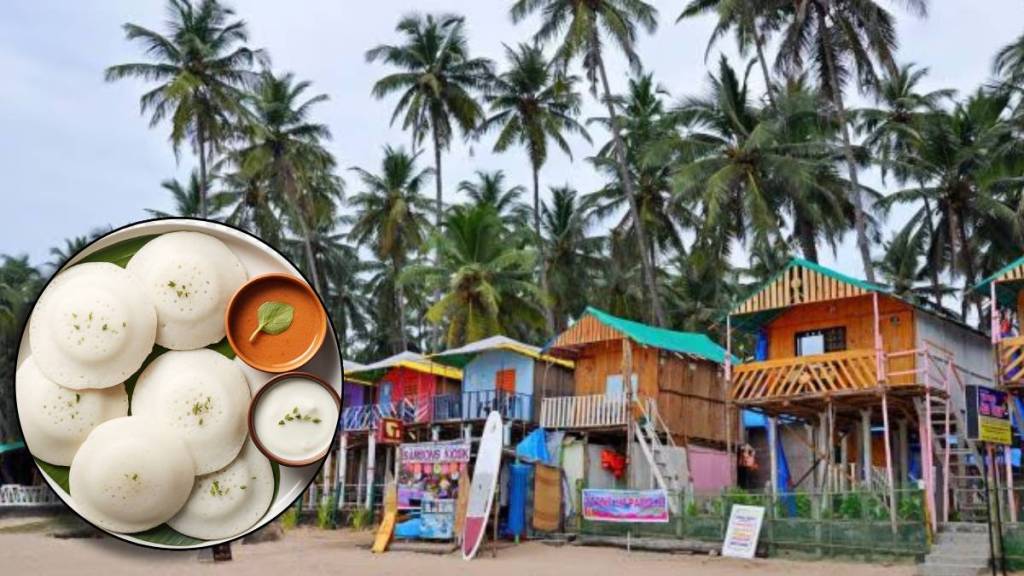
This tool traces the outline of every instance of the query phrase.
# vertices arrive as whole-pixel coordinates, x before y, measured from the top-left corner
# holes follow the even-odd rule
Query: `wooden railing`
[[[823,395],[872,389],[878,386],[877,357],[875,351],[863,349],[742,364],[733,368],[733,385],[731,391],[732,400],[740,402],[793,398],[804,396]]]
[[[1006,338],[1000,341],[998,346],[1000,367],[1000,384],[1008,386],[1019,386],[1024,385],[1024,336],[1018,336],[1016,337]]]
[[[541,403],[540,426],[553,429],[575,429],[623,426],[629,422],[630,410],[625,396],[587,395],[585,396],[570,396],[546,398]],[[640,398],[649,414],[656,412],[656,404],[651,398]]]
[[[528,394],[513,393],[497,390],[479,390],[434,396],[433,416],[435,422],[485,420],[491,411],[497,410],[502,416],[503,420],[527,421],[531,419],[532,407],[532,396]]]

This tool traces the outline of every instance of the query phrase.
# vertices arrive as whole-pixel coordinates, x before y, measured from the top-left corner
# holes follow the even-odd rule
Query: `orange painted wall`
[[[872,297],[868,295],[851,298],[796,306],[782,313],[767,326],[770,360],[796,357],[795,335],[800,332],[842,326],[846,326],[846,342],[848,350],[863,349],[870,350],[874,348],[873,313]],[[879,296],[880,326],[884,349],[888,352],[911,351],[915,346],[914,311],[909,305],[894,299]],[[888,370],[893,371],[908,370],[914,368],[914,358],[908,357],[891,359]],[[910,380],[909,375],[901,379],[894,379],[893,384]]]

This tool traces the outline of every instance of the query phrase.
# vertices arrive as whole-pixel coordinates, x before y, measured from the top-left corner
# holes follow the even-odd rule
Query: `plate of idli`
[[[71,509],[96,527],[131,543],[167,549],[200,548],[236,539],[267,524],[300,497],[320,469],[323,458],[295,464],[268,456],[262,444],[251,436],[251,404],[264,386],[288,376],[250,358],[282,351],[285,342],[303,351],[293,362],[275,363],[322,383],[332,394],[340,391],[342,368],[339,348],[321,303],[294,264],[258,238],[226,225],[197,219],[170,218],[145,221],[110,232],[73,256],[44,289],[31,313],[20,345],[15,382],[16,405],[24,439],[47,483]],[[270,311],[259,309],[259,317],[235,319],[227,312],[237,295],[249,286],[283,278],[293,282],[308,299],[298,310],[283,302],[267,302]],[[314,417],[305,406],[285,415],[297,433],[335,436],[338,405]],[[257,328],[251,335],[232,333],[234,325]],[[234,315],[258,313],[237,305]],[[234,350],[246,341],[244,357]],[[300,337],[312,340],[308,345],[295,341]],[[320,429],[296,429],[299,424]]]

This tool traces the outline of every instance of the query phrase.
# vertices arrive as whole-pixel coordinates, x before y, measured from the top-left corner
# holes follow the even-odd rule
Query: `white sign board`
[[[722,556],[751,559],[755,555],[765,511],[765,507],[744,505],[733,505],[730,515],[728,526],[722,548]]]

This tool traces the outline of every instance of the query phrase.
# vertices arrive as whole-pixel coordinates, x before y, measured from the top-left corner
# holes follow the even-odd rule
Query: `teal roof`
[[[990,296],[990,287],[993,282],[996,286],[996,296],[1001,306],[1007,306],[1011,307],[1016,306],[1017,296],[1020,290],[1024,287],[1024,283],[1020,280],[1014,280],[1002,281],[1004,276],[1015,269],[1024,265],[1024,256],[1023,256],[1001,268],[996,272],[983,280],[972,288],[975,292],[986,297]]]
[[[720,364],[725,361],[726,350],[703,333],[681,332],[652,326],[618,317],[593,307],[588,307],[585,312],[604,324],[620,332],[627,337],[639,344],[703,358]]]
[[[23,441],[16,441],[14,442],[4,443],[0,443],[0,454],[10,451],[18,450],[26,447]]]

